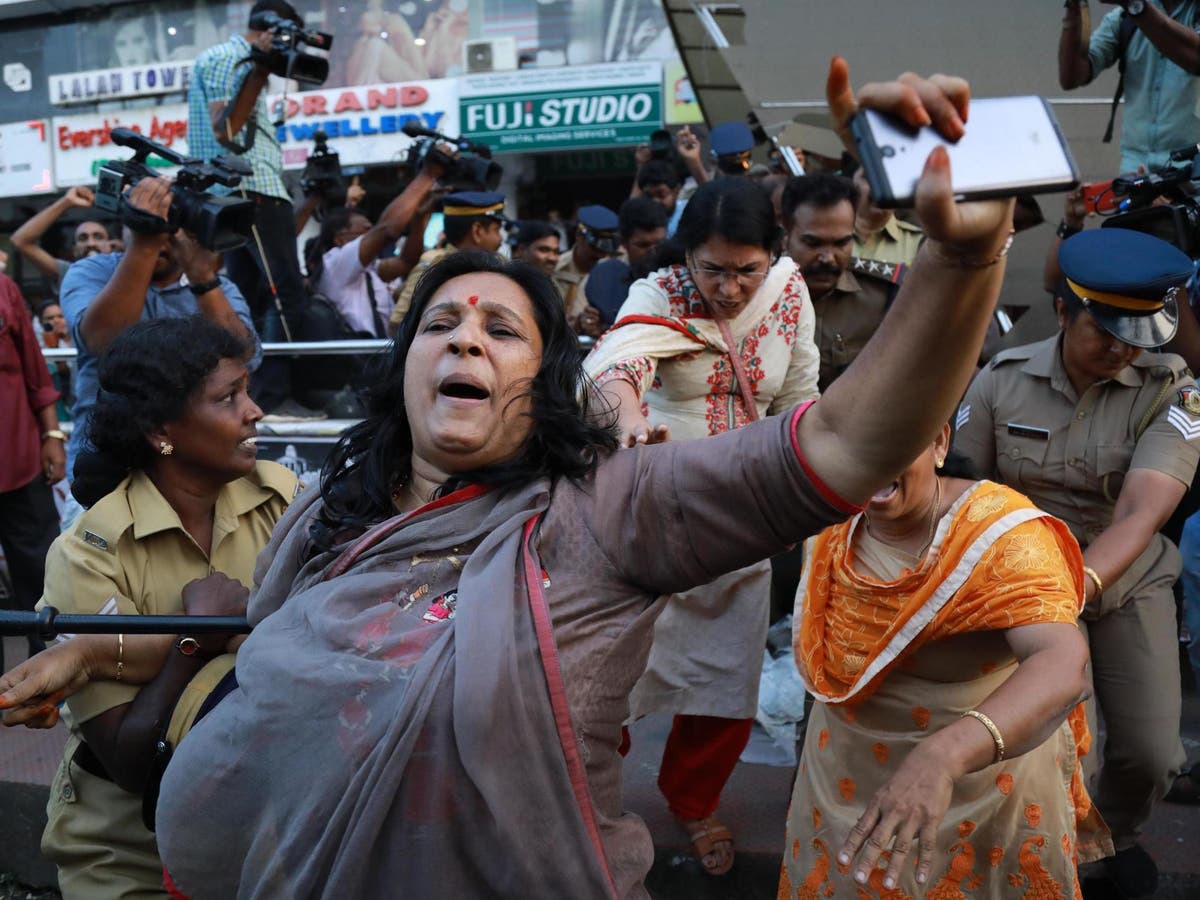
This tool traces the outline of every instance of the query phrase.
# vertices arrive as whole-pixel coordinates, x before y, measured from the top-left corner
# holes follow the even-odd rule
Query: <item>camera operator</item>
[[[256,350],[248,366],[255,369],[261,358],[248,306],[233,282],[218,275],[221,256],[204,248],[183,229],[172,234],[135,232],[127,226],[124,233],[125,252],[93,255],[72,265],[63,280],[60,297],[77,349],[76,401],[71,411],[74,425],[69,447],[72,460],[85,444],[88,419],[98,391],[97,358],[124,329],[145,319],[202,315],[227,329]],[[127,203],[137,211],[166,220],[172,204],[171,182],[162,178],[144,178],[128,190]]]
[[[1121,72],[1113,107],[1124,89],[1126,96],[1122,123],[1120,172],[1134,172],[1140,164],[1150,169],[1166,164],[1170,149],[1200,142],[1200,122],[1195,113],[1200,97],[1197,79],[1200,68],[1200,7],[1184,0],[1103,0],[1104,4],[1120,6],[1107,13],[1093,33],[1085,35],[1083,21],[1087,0],[1066,0],[1058,51],[1059,83],[1066,91],[1090,83],[1099,72],[1118,63]],[[1111,140],[1112,118],[1104,140]]]
[[[445,168],[439,160],[432,154],[426,157],[421,170],[398,196],[390,202],[375,225],[363,212],[346,207],[328,211],[323,218],[320,232],[307,261],[310,281],[336,305],[351,328],[382,338],[387,336],[387,325],[393,306],[388,283],[406,274],[410,266],[406,259],[395,256],[380,260],[380,254],[395,243],[404,233],[417,210],[434,189]],[[454,149],[443,146],[438,149],[451,156]]]
[[[233,151],[252,166],[253,174],[243,180],[236,192],[256,203],[254,239],[244,246],[225,255],[226,270],[251,305],[263,338],[269,342],[287,339],[269,287],[274,290],[290,330],[302,314],[305,298],[295,239],[295,223],[290,197],[282,176],[282,153],[262,95],[270,73],[265,55],[272,47],[274,31],[251,28],[203,52],[193,66],[188,92],[189,114],[189,150],[192,156],[206,159]],[[256,388],[256,400],[270,414],[289,396],[291,387],[289,362],[281,357],[265,360]],[[268,13],[302,26],[302,17],[285,0],[257,0],[249,12],[252,24]],[[214,187],[212,193],[231,193],[229,189]]]

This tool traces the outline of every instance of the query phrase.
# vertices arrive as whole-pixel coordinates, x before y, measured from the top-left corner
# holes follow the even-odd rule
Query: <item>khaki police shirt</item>
[[[394,307],[390,316],[390,322],[394,325],[398,325],[403,319],[411,305],[412,297],[418,282],[426,270],[437,262],[457,251],[452,245],[446,247],[425,251],[421,256],[417,264],[404,279]]]
[[[880,325],[888,305],[891,287],[891,283],[880,279],[857,276],[847,269],[830,292],[812,301],[816,318],[815,339],[820,356],[819,388],[822,393],[854,360]]]
[[[1024,493],[1040,508],[1065,521],[1084,548],[1110,526],[1115,505],[1126,473],[1135,468],[1163,472],[1190,486],[1200,453],[1200,394],[1182,359],[1175,355],[1144,352],[1115,378],[1094,384],[1078,397],[1061,360],[1059,335],[1045,341],[1016,348],[997,355],[974,380],[959,408],[954,447],[972,460],[980,472]]]
[[[552,279],[562,295],[567,316],[573,327],[588,305],[585,292],[588,275],[576,266],[573,249],[560,256]]]
[[[147,475],[138,470],[78,518],[72,527],[56,539],[47,555],[44,594],[37,606],[54,605],[61,613],[183,615],[182,586],[218,571],[252,588],[255,563],[274,526],[298,490],[294,473],[276,463],[259,461],[254,472],[225,486],[216,503],[211,552],[207,556],[185,530],[178,516]],[[132,701],[139,690],[136,685],[105,681],[92,683],[66,701],[74,723],[83,723],[110,709]]]
[[[865,240],[860,240],[856,235],[853,245],[854,258],[892,264],[901,264],[906,267],[911,265],[925,236],[920,228],[898,219],[893,216],[883,228]]]

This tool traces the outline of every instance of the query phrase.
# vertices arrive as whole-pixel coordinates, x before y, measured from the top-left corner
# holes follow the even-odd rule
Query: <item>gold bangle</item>
[[[1082,567],[1084,573],[1094,582],[1096,589],[1096,595],[1098,596],[1103,593],[1104,589],[1102,581],[1094,569],[1085,565]]]
[[[118,633],[118,655],[117,659],[115,680],[120,683],[123,679],[123,673],[124,637],[123,633]]]
[[[951,255],[938,241],[926,241],[922,246],[925,252],[936,261],[949,268],[962,269],[981,269],[988,268],[1002,261],[1007,255],[1012,245],[1015,232],[1010,230],[1003,246],[993,255],[989,257],[974,257]]]
[[[995,749],[993,764],[1002,761],[1005,757],[1006,750],[1004,741],[1000,731],[996,725],[988,716],[977,710],[972,709],[963,713],[961,717],[972,717],[981,723],[988,731],[993,741]]]

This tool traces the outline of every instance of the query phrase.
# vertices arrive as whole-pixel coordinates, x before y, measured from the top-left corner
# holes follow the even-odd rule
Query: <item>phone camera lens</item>
[[[880,155],[885,158],[892,158],[895,154],[895,148],[891,145],[885,145],[880,148]]]

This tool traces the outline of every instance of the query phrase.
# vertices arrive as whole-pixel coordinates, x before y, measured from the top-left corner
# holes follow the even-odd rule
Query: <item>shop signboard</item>
[[[124,127],[141,133],[183,155],[187,155],[187,104],[179,103],[103,114],[97,113],[56,117],[52,120],[51,139],[53,150],[55,184],[60,187],[95,183],[97,170],[110,159],[128,159],[133,152],[111,142],[111,129]],[[175,170],[167,162],[151,156],[146,163],[169,174]]]
[[[700,123],[704,122],[704,117],[687,72],[681,60],[677,59],[666,63],[664,67],[664,120],[667,125],[678,125]]]
[[[187,90],[193,61],[160,63],[51,75],[49,79],[49,100],[56,105],[91,104],[111,100],[183,92]]]
[[[395,84],[381,84],[272,96],[267,102],[273,121],[282,121],[275,131],[283,151],[285,168],[299,168],[304,166],[317,131],[325,131],[330,149],[338,153],[343,166],[383,163],[400,160],[413,140],[401,132],[408,121],[457,137],[459,127],[456,86],[453,78]]]
[[[529,69],[459,78],[459,113],[464,137],[487,144],[499,152],[528,152],[644,143],[653,131],[662,127],[663,115],[661,62],[636,62],[548,69]]]
[[[0,125],[0,197],[23,196],[48,192],[53,190],[51,152],[48,131],[49,125],[44,119]]]

